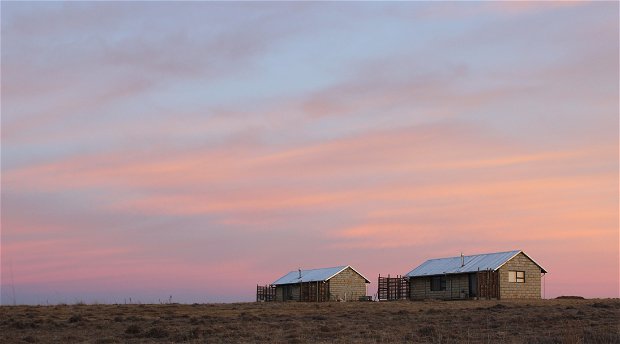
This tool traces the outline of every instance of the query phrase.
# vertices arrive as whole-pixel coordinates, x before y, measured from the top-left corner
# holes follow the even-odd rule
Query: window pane
[[[446,277],[444,276],[433,276],[435,277],[431,277],[431,291],[441,291],[446,290]]]
[[[516,277],[519,278],[524,278],[524,271],[517,271],[516,273]]]
[[[516,282],[516,271],[509,271],[509,282]]]

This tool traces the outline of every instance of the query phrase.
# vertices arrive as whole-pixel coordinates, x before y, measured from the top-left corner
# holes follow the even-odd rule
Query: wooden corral
[[[409,299],[409,287],[410,285],[407,277],[402,276],[398,275],[395,277],[390,277],[390,275],[383,277],[379,274],[378,280],[378,284],[377,297],[378,301],[385,301],[404,300]]]
[[[263,286],[257,285],[256,296],[256,301],[259,302],[268,302],[275,301],[276,299],[276,287],[272,285],[267,285]]]

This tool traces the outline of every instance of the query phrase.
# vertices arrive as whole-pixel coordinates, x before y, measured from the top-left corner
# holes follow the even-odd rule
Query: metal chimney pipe
[[[461,267],[464,267],[464,256],[462,252],[461,253]]]
[[[301,279],[302,275],[301,270],[301,268],[298,268],[299,277],[297,278]]]

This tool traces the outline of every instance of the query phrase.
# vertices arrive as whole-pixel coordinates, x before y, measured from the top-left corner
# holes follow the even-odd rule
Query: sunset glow
[[[2,196],[1,209],[1,303],[123,302],[131,298],[138,301],[214,302],[253,301],[256,284],[267,284],[293,269],[351,265],[370,279],[369,294],[375,293],[377,274],[403,274],[430,258],[523,249],[546,269],[544,296],[619,297],[619,30],[617,2],[327,2],[313,3],[229,2],[2,2],[1,91]]]

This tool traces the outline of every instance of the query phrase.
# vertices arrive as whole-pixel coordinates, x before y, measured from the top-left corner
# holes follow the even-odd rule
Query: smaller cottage
[[[411,271],[405,276],[409,278],[409,285],[410,299],[454,299],[477,298],[512,299],[522,298],[541,299],[541,274],[548,272],[521,250],[512,251],[433,259],[428,260]]]
[[[300,269],[288,273],[271,284],[275,287],[275,301],[311,301],[315,302],[334,301],[356,301],[366,296],[366,284],[371,282],[352,267],[347,265],[334,267],[305,270]]]

